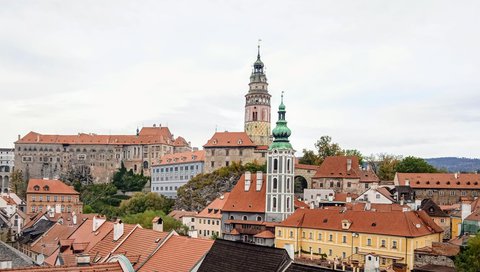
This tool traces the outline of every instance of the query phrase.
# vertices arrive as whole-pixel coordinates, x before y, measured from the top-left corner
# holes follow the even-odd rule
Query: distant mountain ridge
[[[438,169],[446,169],[450,172],[474,172],[476,171],[480,173],[480,159],[474,158],[476,159],[469,158],[447,157],[441,157],[439,158],[429,158],[425,159],[427,162]]]

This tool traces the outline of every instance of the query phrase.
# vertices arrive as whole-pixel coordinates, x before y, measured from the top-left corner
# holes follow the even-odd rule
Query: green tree
[[[391,181],[395,178],[396,168],[401,159],[401,157],[400,156],[382,153],[378,155],[378,161],[377,165],[378,169],[376,173],[380,180],[387,181]]]
[[[320,162],[320,163],[324,161],[325,158],[329,156],[333,156],[344,155],[344,153],[338,143],[332,143],[332,138],[329,136],[321,136],[319,140],[315,143],[315,147],[316,147],[318,151],[318,155]]]
[[[112,183],[120,190],[124,193],[128,191],[142,191],[145,185],[150,179],[142,174],[134,174],[133,170],[127,171],[122,161],[121,167],[114,174],[112,179]]]
[[[364,161],[364,158],[360,151],[355,149],[347,149],[343,151],[343,154],[346,156],[356,156],[358,158],[360,165],[362,165]]]
[[[162,195],[157,194],[152,192],[146,194],[144,193],[135,193],[132,198],[122,201],[120,205],[120,212],[123,214],[132,214],[141,213],[147,210],[155,210],[162,211],[167,214],[170,211],[173,204],[173,200],[168,199]]]
[[[152,229],[152,221],[154,217],[160,216],[163,221],[163,230],[167,232],[173,230],[180,234],[184,235],[188,235],[188,228],[179,221],[172,217],[168,216],[162,211],[147,210],[141,213],[124,215],[122,218],[123,222],[130,224],[140,224],[142,227]]]
[[[457,271],[462,272],[476,272],[480,271],[480,233],[473,237],[469,239],[466,249],[461,252],[460,254],[455,257],[455,264]]]
[[[91,206],[89,205],[84,205],[83,208],[83,213],[86,214],[94,213],[95,212]]]
[[[435,173],[439,171],[434,167],[426,162],[424,159],[411,156],[408,156],[402,160],[397,164],[395,168],[396,172],[405,173]]]
[[[11,185],[10,186],[10,187],[16,195],[17,194],[20,198],[25,199],[26,195],[27,183],[23,178],[23,174],[21,170],[17,169],[16,169],[12,172],[10,180]]]
[[[320,160],[318,156],[319,155],[316,155],[314,151],[305,149],[303,149],[303,156],[299,159],[299,163],[301,164],[314,165],[320,165]]]

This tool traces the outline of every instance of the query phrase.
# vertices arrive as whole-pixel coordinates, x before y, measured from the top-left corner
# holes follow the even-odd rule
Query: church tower
[[[283,102],[283,93],[278,112],[278,120],[272,133],[274,138],[273,143],[270,144],[267,155],[267,171],[266,206],[266,221],[281,222],[294,212],[294,169],[295,153],[288,139],[291,134],[291,130],[287,126],[287,122],[285,118],[286,111]]]
[[[258,50],[257,59],[254,64],[251,76],[250,77],[249,90],[246,95],[245,116],[244,130],[253,142],[257,145],[269,145],[271,141],[270,138],[270,100],[271,96],[268,92],[268,85],[266,76],[264,72],[264,65],[260,57],[260,46],[258,46]]]

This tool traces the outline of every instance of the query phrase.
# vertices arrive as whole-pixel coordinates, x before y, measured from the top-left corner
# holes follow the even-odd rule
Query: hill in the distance
[[[451,157],[442,157],[438,158],[431,158],[425,159],[428,163],[432,165],[438,169],[446,169],[450,172],[474,172],[476,171],[480,173],[480,159],[463,158]]]

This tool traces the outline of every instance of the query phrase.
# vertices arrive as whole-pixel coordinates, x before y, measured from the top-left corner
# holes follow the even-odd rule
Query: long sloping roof
[[[398,185],[402,186],[408,183],[411,188],[425,189],[480,189],[480,174],[467,174],[459,173],[461,174],[447,173],[396,173],[395,181],[397,186]]]
[[[30,179],[28,183],[27,192],[29,194],[35,193],[44,194],[65,194],[80,195],[73,187],[66,184],[59,180],[32,179]],[[36,187],[39,190],[35,190]]]
[[[232,190],[225,204],[224,203],[223,211],[246,212],[265,213],[266,183],[266,175],[262,173],[262,185],[261,190],[258,191],[256,190],[257,174],[251,174],[251,181],[250,186],[248,191],[245,191],[245,179],[246,175],[243,174],[235,186]]]
[[[207,148],[212,147],[254,147],[256,146],[253,142],[245,132],[216,132],[208,142],[203,146]]]
[[[417,237],[442,232],[443,230],[437,225],[433,221],[424,211],[393,211],[388,212],[368,211],[343,210],[331,209],[315,209],[311,210],[303,209],[298,209],[289,217],[277,226],[296,227],[342,231],[376,234],[406,237]],[[346,230],[342,228],[342,220],[348,220],[352,225]]]

